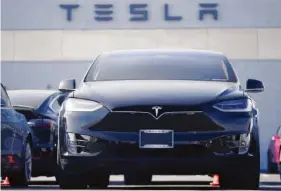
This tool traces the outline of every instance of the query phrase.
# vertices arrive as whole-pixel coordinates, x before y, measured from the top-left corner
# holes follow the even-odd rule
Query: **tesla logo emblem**
[[[163,107],[155,106],[151,108],[155,111],[155,117],[158,117],[159,111],[159,110],[163,109],[161,108]]]

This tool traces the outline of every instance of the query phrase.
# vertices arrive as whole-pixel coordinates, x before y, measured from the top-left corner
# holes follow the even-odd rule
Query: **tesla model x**
[[[59,183],[61,188],[99,188],[108,187],[110,174],[124,174],[125,185],[137,185],[150,184],[153,175],[200,175],[216,173],[220,175],[220,183],[222,188],[247,189],[255,189],[259,188],[260,157],[259,148],[258,111],[256,103],[250,96],[250,92],[262,92],[264,88],[262,82],[254,79],[247,79],[246,89],[242,87],[230,62],[224,54],[208,51],[182,50],[162,50],[122,50],[104,53],[98,56],[86,73],[79,87],[75,88],[75,80],[68,79],[60,82],[60,90],[74,90],[62,105],[59,115],[58,150],[57,162],[61,168]]]

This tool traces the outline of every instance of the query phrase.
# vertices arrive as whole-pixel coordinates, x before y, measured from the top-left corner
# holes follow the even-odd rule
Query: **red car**
[[[280,153],[281,143],[281,126],[280,126],[277,131],[276,135],[273,135],[269,145],[268,154],[268,172],[271,173],[278,173],[278,165],[280,161],[279,157]]]

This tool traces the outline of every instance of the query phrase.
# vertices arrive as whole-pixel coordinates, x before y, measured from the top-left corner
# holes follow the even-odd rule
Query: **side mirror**
[[[258,80],[252,79],[248,79],[247,81],[246,90],[244,91],[251,93],[255,93],[262,92],[264,91],[264,87],[262,82]]]
[[[65,79],[67,80],[62,80],[59,85],[59,90],[63,92],[74,91],[76,87],[76,83],[75,79]]]

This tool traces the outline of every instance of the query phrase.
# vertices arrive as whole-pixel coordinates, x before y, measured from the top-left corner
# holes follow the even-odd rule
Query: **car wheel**
[[[61,169],[60,168],[56,163],[54,167],[54,173],[55,181],[58,185],[59,183],[60,176],[59,178],[59,176],[61,172],[60,173]]]
[[[110,182],[109,180],[110,178],[110,174],[101,172],[102,173],[99,173],[95,175],[89,174],[88,178],[89,177],[91,177],[91,180],[89,180],[89,187],[92,189],[103,189],[107,188]]]
[[[84,178],[78,175],[74,175],[64,174],[62,171],[59,177],[58,183],[60,187],[60,189],[87,189],[87,185]]]
[[[228,173],[230,174],[222,174],[220,177],[220,184],[222,189],[229,189],[256,190],[259,188],[259,176],[260,176],[259,172],[256,168],[252,167],[248,167],[244,166],[241,171],[231,172]]]
[[[131,174],[131,173],[129,174],[125,174],[124,177],[124,181],[125,185],[147,185],[151,184],[152,179],[152,175],[148,174],[136,173]]]
[[[52,171],[54,174],[55,179],[57,184],[58,184],[59,178],[59,176],[61,169],[57,162],[57,150],[58,149],[54,148],[53,155],[53,160],[52,158],[53,162],[52,160],[53,164],[53,169]]]
[[[26,142],[22,157],[23,165],[21,171],[17,173],[12,174],[9,178],[11,187],[12,186],[21,187],[27,187],[30,181],[32,172],[32,154],[31,147],[29,142]]]
[[[59,154],[57,155],[58,159],[58,163],[56,167],[56,170],[55,175],[56,181],[59,185],[60,189],[87,189],[87,184],[85,180],[85,176],[78,174],[79,175],[73,174],[69,174],[64,171],[61,166],[60,161],[60,156]]]
[[[267,165],[268,173],[275,173],[276,172],[276,168],[275,170],[274,165],[271,161],[271,157],[269,152],[268,151],[268,155],[267,158],[268,156]]]
[[[220,174],[220,185],[222,189],[229,189],[254,190],[258,190],[259,188],[260,174],[260,155],[258,143],[255,142],[257,141],[252,140],[251,144],[250,153],[254,155],[255,156],[251,156],[251,162],[244,163],[246,164],[240,163],[236,164],[237,168],[237,170],[228,172],[223,172],[225,173]]]
[[[55,175],[56,181],[59,185],[60,189],[87,189],[86,177],[82,175],[70,174],[65,173],[63,169],[61,168],[60,163],[59,163],[56,170]]]

